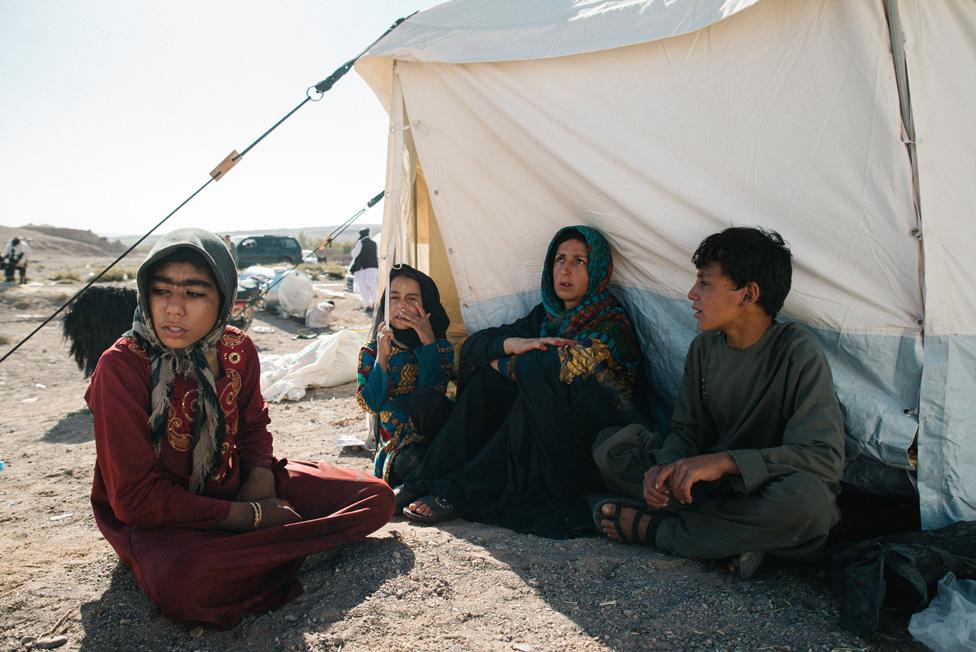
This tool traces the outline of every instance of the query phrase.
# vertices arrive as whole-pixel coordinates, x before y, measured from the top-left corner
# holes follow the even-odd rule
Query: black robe
[[[618,394],[590,377],[571,385],[560,381],[560,358],[555,348],[521,354],[514,361],[517,380],[511,380],[490,367],[490,361],[504,356],[504,340],[509,337],[538,338],[546,313],[541,303],[527,316],[509,325],[486,329],[468,337],[461,350],[461,379],[458,401],[450,417],[429,448],[422,466],[409,476],[406,489],[440,496],[451,501],[466,519],[499,524],[519,532],[530,532],[554,539],[593,534],[592,520],[580,493],[603,489],[590,451],[595,435],[601,428],[627,424],[634,416],[623,413]]]

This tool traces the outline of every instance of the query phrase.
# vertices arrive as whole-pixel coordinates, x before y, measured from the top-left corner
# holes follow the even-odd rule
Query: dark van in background
[[[296,238],[288,236],[257,235],[255,236],[247,236],[237,239],[236,248],[238,267],[243,268],[253,265],[269,265],[280,263],[297,264],[302,258],[302,252],[300,244]]]

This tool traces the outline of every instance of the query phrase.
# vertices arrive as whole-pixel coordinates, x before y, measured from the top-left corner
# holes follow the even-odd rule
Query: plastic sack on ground
[[[256,278],[263,283],[269,283],[275,276],[275,269],[272,267],[256,265],[253,265],[239,271],[238,275],[239,281],[241,281],[252,278]]]
[[[359,349],[366,343],[366,332],[346,329],[333,334],[324,335],[308,345],[298,353],[282,355],[265,354],[260,356],[261,372],[261,389],[267,401],[298,400],[304,396],[308,387],[332,387],[356,380]]]
[[[304,318],[307,309],[314,297],[314,291],[312,282],[308,275],[298,270],[287,270],[280,272],[276,270],[275,276],[265,296],[265,304],[270,309],[278,309],[283,315]]]
[[[953,572],[949,572],[939,581],[938,592],[927,608],[914,614],[909,621],[909,632],[918,640],[936,652],[970,652],[976,649],[976,580],[957,580]]]
[[[324,328],[328,326],[329,319],[331,312],[335,309],[334,301],[328,300],[320,302],[314,306],[310,305],[307,310],[305,316],[305,322],[307,327],[312,328]]]

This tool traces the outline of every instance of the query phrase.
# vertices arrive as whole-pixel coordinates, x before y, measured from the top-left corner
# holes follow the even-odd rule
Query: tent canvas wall
[[[976,3],[951,0],[688,0],[456,0],[416,14],[373,48],[356,66],[391,114],[384,231],[387,259],[417,263],[454,289],[454,309],[469,331],[512,320],[537,302],[543,252],[552,233],[563,224],[587,223],[604,232],[616,250],[615,292],[625,302],[639,331],[652,379],[665,402],[673,401],[694,324],[685,295],[694,278],[689,256],[702,237],[730,225],[760,225],[780,231],[794,249],[794,283],[783,313],[817,333],[831,362],[849,434],[847,481],[880,492],[915,491],[916,470],[908,452],[917,438],[917,485],[924,528],[976,518],[976,302],[969,269],[976,247],[967,207],[976,206],[976,185],[968,182],[976,165]]]

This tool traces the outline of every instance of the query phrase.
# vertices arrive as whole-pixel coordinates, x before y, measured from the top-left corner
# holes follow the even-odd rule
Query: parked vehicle
[[[302,260],[302,247],[296,238],[288,236],[260,235],[238,238],[236,244],[237,259],[239,268],[245,268],[252,265],[272,265],[278,263],[296,264]]]

